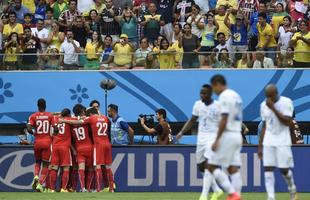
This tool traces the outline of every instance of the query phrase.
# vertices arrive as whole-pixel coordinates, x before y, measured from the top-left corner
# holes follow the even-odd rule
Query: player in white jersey
[[[274,190],[275,180],[273,171],[275,167],[279,168],[285,180],[288,185],[288,189],[290,193],[290,200],[297,200],[296,187],[291,169],[294,165],[293,160],[293,155],[291,149],[291,145],[292,143],[290,133],[290,126],[292,126],[293,106],[292,100],[286,97],[279,96],[275,85],[268,85],[265,90],[266,100],[261,103],[260,111],[263,124],[258,151],[259,157],[263,159],[265,182],[265,186],[268,196],[268,200],[275,200],[275,194]]]
[[[208,160],[211,154],[211,146],[215,140],[220,116],[219,111],[219,102],[212,100],[212,89],[210,85],[204,84],[200,91],[200,96],[201,100],[196,101],[193,107],[192,117],[186,123],[183,127],[181,131],[176,136],[178,141],[183,135],[183,134],[190,130],[198,119],[198,133],[197,140],[196,157],[196,161],[200,171],[204,173],[203,180],[203,187],[201,195],[199,200],[207,200],[209,189],[212,184],[213,194],[211,200],[217,200],[223,193],[210,173],[207,168]]]
[[[242,101],[240,96],[236,92],[232,90],[227,88],[225,78],[221,75],[214,75],[211,79],[212,88],[215,93],[219,96],[220,120],[218,127],[217,135],[214,143],[212,146],[213,153],[209,161],[208,169],[213,175],[216,180],[228,194],[227,200],[239,200],[241,199],[240,195],[242,186],[241,175],[239,171],[241,164],[241,159],[240,154],[242,143],[241,129],[242,125]],[[226,168],[231,180],[231,182],[225,172],[221,168]]]

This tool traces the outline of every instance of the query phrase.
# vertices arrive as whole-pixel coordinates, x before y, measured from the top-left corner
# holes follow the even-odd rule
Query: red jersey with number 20
[[[72,136],[74,137],[75,141],[75,146],[77,150],[78,151],[83,148],[87,147],[92,146],[92,141],[89,134],[89,125],[85,124],[84,125],[76,126],[72,126]],[[74,117],[71,119],[78,120],[80,119],[78,117]]]
[[[69,124],[63,123],[59,124],[59,117],[54,117],[53,120],[53,125],[58,127],[59,131],[58,133],[53,136],[53,146],[65,146],[70,147],[71,145],[71,127]],[[71,120],[72,118],[70,117],[66,117],[63,119],[67,120]]]
[[[46,140],[51,141],[50,130],[50,129],[52,122],[53,117],[52,113],[48,112],[35,112],[37,113],[33,113],[29,118],[29,120],[28,124],[30,124],[35,130],[34,135],[36,139],[35,141],[37,142],[41,140]]]
[[[91,128],[94,143],[109,142],[109,132],[108,134],[109,128],[109,119],[105,116],[91,115],[93,116],[88,117],[84,119],[84,124],[89,124]]]

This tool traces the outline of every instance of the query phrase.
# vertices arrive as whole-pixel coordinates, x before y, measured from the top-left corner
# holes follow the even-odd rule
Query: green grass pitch
[[[176,192],[172,193],[170,192],[138,192],[140,193],[135,192],[103,193],[47,193],[15,192],[0,192],[0,200],[94,200],[98,199],[115,200],[199,200],[199,193],[183,192]],[[242,193],[242,200],[266,200],[266,193]],[[289,200],[289,193],[276,193],[276,200]],[[310,200],[310,193],[298,193],[299,200]],[[222,196],[221,200],[225,200],[227,198]]]

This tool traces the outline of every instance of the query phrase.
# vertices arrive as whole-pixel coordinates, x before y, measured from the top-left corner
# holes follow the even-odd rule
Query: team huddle
[[[201,99],[194,104],[192,116],[187,122],[177,136],[177,140],[181,138],[183,134],[189,130],[198,119],[198,133],[196,153],[196,160],[199,168],[203,175],[203,186],[201,195],[199,200],[207,200],[210,187],[212,187],[213,193],[211,200],[216,200],[221,197],[225,191],[228,195],[227,200],[241,200],[242,178],[239,170],[241,166],[241,157],[242,137],[241,133],[242,121],[242,100],[239,94],[227,87],[225,78],[221,75],[216,75],[211,78],[211,85],[206,84],[201,87],[200,94]],[[292,101],[288,97],[279,96],[276,86],[272,85],[268,85],[265,89],[266,100],[261,103],[261,116],[263,123],[263,128],[258,149],[258,155],[263,160],[265,181],[265,185],[268,200],[275,200],[275,185],[274,168],[279,168],[288,186],[291,200],[297,200],[296,187],[291,169],[293,166],[293,157],[291,147],[290,127],[294,125],[292,121],[293,111],[294,110]],[[220,96],[217,100],[212,100],[212,94],[213,92]]]
[[[38,111],[30,116],[27,128],[29,132],[33,132],[35,138],[34,149],[35,165],[34,178],[32,186],[34,190],[42,192],[44,191],[55,192],[58,172],[60,169],[61,182],[59,188],[60,192],[76,191],[77,185],[77,181],[79,180],[81,191],[83,192],[92,191],[95,187],[98,192],[102,191],[109,192],[114,192],[115,187],[113,175],[111,168],[112,160],[112,147],[110,141],[110,122],[108,117],[100,114],[98,109],[94,106],[86,110],[84,106],[80,104],[75,105],[73,109],[74,117],[72,117],[69,109],[64,109],[59,113],[54,113],[46,112],[46,103],[44,99],[39,99],[37,104],[38,106]]]

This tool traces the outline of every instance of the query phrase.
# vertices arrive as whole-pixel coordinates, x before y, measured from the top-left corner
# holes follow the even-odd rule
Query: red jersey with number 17
[[[53,117],[52,113],[48,112],[35,112],[37,113],[33,113],[29,118],[29,120],[28,124],[30,124],[35,130],[34,135],[36,139],[34,140],[37,142],[41,140],[51,141],[50,130],[50,129],[52,122]]]
[[[53,119],[53,126],[57,126],[59,130],[59,132],[53,136],[53,140],[52,145],[55,146],[65,146],[70,147],[71,145],[71,127],[69,124],[65,123],[60,123],[59,125],[59,117],[57,116],[56,115]],[[69,117],[66,117],[63,119],[67,120],[71,120],[73,118]]]
[[[91,115],[93,116],[88,117],[83,120],[84,122],[84,124],[89,124],[91,128],[93,139],[94,143],[99,143],[108,141],[109,143],[109,123],[110,123],[109,119],[105,116]]]
[[[78,125],[72,126],[72,133],[71,131],[73,138],[74,136],[75,142],[75,146],[78,152],[80,150],[78,149],[86,148],[93,145],[90,137],[90,133],[89,128],[90,128],[88,124],[83,124],[85,125]],[[79,120],[79,118],[78,117],[74,117],[71,119],[75,120]]]

